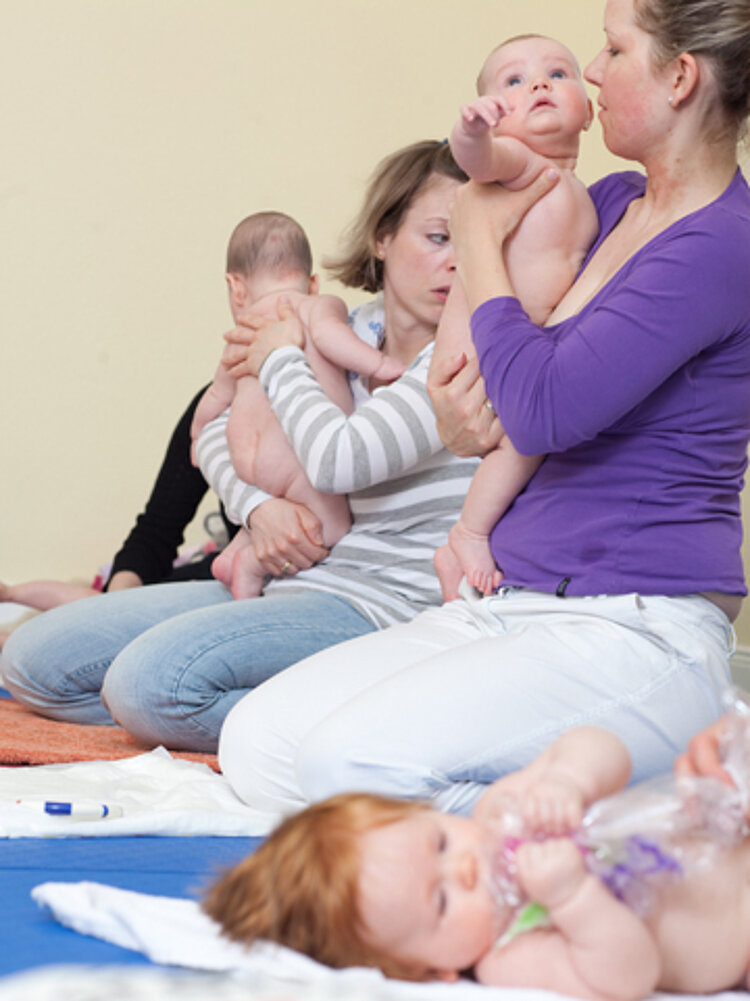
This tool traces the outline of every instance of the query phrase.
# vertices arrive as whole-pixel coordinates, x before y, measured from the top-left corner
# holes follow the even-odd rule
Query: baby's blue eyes
[[[505,79],[505,87],[515,87],[522,84],[525,81],[521,74],[515,74]],[[564,69],[556,69],[548,72],[548,77],[553,80],[566,79],[568,75]]]

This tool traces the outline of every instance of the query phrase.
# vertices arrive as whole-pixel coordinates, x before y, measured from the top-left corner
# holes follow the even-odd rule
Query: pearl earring
[[[674,103],[674,97],[670,95],[668,98],[668,103],[671,105],[675,104]]]

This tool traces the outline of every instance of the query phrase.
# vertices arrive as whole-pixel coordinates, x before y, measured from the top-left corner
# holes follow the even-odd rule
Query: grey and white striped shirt
[[[290,347],[274,351],[261,369],[260,381],[279,420],[312,484],[322,492],[348,494],[352,517],[351,531],[332,547],[326,559],[293,577],[270,580],[265,590],[312,588],[335,594],[348,601],[379,628],[409,619],[426,607],[442,602],[432,559],[435,549],[446,541],[448,531],[457,518],[478,460],[455,457],[442,446],[425,386],[433,345],[422,350],[402,378],[370,395],[359,376],[352,379],[355,411],[347,416],[325,396],[301,350]],[[226,441],[227,412],[205,427],[197,443],[197,457],[205,477],[224,503],[230,519],[245,525],[248,514],[269,495],[239,480],[232,468]],[[368,341],[377,325],[371,318],[383,309],[378,300],[355,311],[353,328]]]

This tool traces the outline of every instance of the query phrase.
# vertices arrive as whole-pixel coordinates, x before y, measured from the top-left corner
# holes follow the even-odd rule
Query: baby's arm
[[[579,850],[569,838],[526,843],[519,848],[517,858],[519,882],[527,896],[546,907],[552,927],[521,934],[504,947],[491,950],[476,966],[476,979],[485,984],[534,987],[553,990],[579,997],[615,1001],[634,1001],[650,995],[657,985],[661,970],[661,962],[655,941],[643,922],[626,906],[614,898],[596,877],[587,872]]]
[[[224,366],[220,363],[216,371],[212,382],[201,398],[196,408],[190,430],[191,438],[193,442],[208,423],[215,419],[229,407],[234,397],[235,387],[235,380],[230,377]]]
[[[587,807],[595,801],[624,787],[630,775],[631,761],[625,745],[612,733],[599,727],[578,727],[570,730],[553,743],[528,766],[493,783],[477,803],[473,816],[488,822],[503,815],[511,803],[530,833],[563,834],[577,830]]]
[[[367,377],[375,377],[384,381],[391,381],[401,376],[406,367],[395,359],[384,356],[380,350],[364,342],[354,333],[349,324],[347,307],[340,298],[330,295],[309,296],[301,302],[298,308],[298,314],[314,346],[322,356],[342,369],[358,373]]]
[[[482,183],[496,182],[514,187],[524,187],[540,172],[543,159],[520,140],[510,136],[493,136],[492,129],[507,112],[505,102],[500,98],[484,95],[461,108],[460,116],[453,128],[450,139],[451,150],[456,161],[471,178]]]

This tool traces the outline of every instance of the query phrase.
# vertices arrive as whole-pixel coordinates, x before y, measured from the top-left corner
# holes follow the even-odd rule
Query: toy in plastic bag
[[[593,804],[586,812],[580,830],[573,835],[587,866],[617,897],[642,916],[648,912],[665,882],[681,878],[685,873],[710,868],[717,852],[744,839],[748,832],[746,817],[750,778],[750,703],[747,697],[732,688],[723,699],[729,720],[722,744],[722,761],[735,782],[735,788],[713,778],[663,775],[628,788]],[[543,926],[547,912],[536,903],[524,899],[516,877],[515,852],[523,841],[535,836],[524,830],[519,816],[508,813],[493,828],[495,846],[489,866],[491,887],[499,906],[515,908],[515,918],[499,945],[526,929]]]

